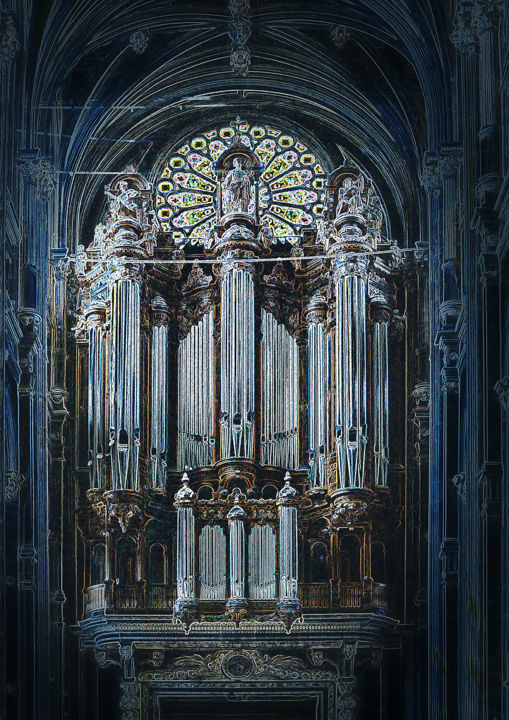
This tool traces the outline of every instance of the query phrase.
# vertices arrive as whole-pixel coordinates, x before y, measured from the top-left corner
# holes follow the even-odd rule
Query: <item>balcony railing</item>
[[[157,610],[165,610],[173,611],[173,606],[176,600],[176,587],[162,584],[148,584],[146,588],[146,600],[145,605],[146,609]]]
[[[330,585],[329,582],[316,582],[314,583],[304,583],[300,585],[300,596],[301,604],[303,609],[326,609],[331,607]]]
[[[85,594],[85,614],[88,615],[93,612],[99,610],[103,610],[106,608],[105,589],[105,584],[97,584],[86,589]]]
[[[303,610],[331,610],[339,612],[375,609],[387,613],[392,607],[392,591],[387,585],[368,581],[362,582],[340,582],[336,585],[337,593],[329,582],[300,583],[300,599]],[[158,612],[171,613],[176,599],[176,585],[161,584],[119,585],[113,585],[113,602],[107,602],[105,583],[88,587],[84,592],[85,615],[108,608],[108,612]],[[250,601],[253,606],[260,605],[260,610],[266,611],[265,605],[277,603],[276,599],[263,601]],[[226,600],[200,601],[200,605],[213,607],[224,604]]]

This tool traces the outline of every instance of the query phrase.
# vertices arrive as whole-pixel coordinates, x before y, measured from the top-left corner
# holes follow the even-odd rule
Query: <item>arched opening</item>
[[[204,485],[199,488],[197,495],[199,499],[210,500],[213,498],[213,490],[211,486],[207,485]]]
[[[275,499],[277,495],[277,488],[273,485],[268,484],[270,485],[265,485],[262,490],[262,498],[265,499]]]
[[[328,564],[327,560],[328,558],[327,549],[324,543],[317,542],[313,545],[311,553],[311,582],[326,582],[328,579]]]
[[[136,544],[133,538],[127,536],[123,536],[117,541],[116,566],[116,576],[120,584],[125,586],[132,585],[136,582]]]
[[[340,578],[342,582],[361,582],[361,549],[360,542],[357,536],[349,534],[342,538],[340,546]]]
[[[371,576],[375,582],[384,584],[386,581],[385,554],[385,549],[384,544],[380,542],[372,543],[371,550]]]
[[[166,553],[166,549],[161,543],[154,543],[149,547],[148,568],[148,582],[154,584],[163,584],[167,582]]]
[[[96,585],[104,582],[105,576],[105,547],[103,543],[99,543],[94,546],[92,553],[90,585]]]

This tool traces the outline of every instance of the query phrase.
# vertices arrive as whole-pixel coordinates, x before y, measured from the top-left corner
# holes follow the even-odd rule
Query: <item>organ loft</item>
[[[402,253],[392,241],[384,205],[371,179],[348,158],[335,170],[303,141],[277,128],[238,121],[190,139],[171,156],[154,187],[131,167],[105,187],[103,216],[89,244],[78,248],[71,278],[75,305],[76,435],[77,512],[83,572],[82,628],[94,642],[103,664],[114,646],[106,637],[129,619],[130,654],[151,653],[146,629],[156,621],[170,623],[171,632],[157,640],[171,647],[170,637],[214,636],[224,628],[241,638],[268,633],[305,647],[314,631],[335,636],[329,661],[340,665],[353,687],[353,655],[376,657],[395,628],[401,601],[401,526],[404,492],[405,441],[403,425],[389,422],[404,405],[405,298],[401,282]]]

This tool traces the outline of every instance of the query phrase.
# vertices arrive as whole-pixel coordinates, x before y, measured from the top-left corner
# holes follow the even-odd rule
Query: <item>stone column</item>
[[[195,523],[193,509],[195,494],[188,484],[189,480],[187,473],[183,474],[182,481],[183,485],[175,496],[175,506],[177,510],[177,599],[174,606],[174,614],[187,629],[197,614],[197,605],[195,597]]]
[[[291,484],[290,473],[285,474],[285,484],[278,494],[277,499],[277,504],[279,508],[279,541],[280,545],[279,560],[280,589],[278,607],[278,612],[285,623],[290,626],[300,612],[300,606],[298,586],[298,519],[296,503],[297,491]]]

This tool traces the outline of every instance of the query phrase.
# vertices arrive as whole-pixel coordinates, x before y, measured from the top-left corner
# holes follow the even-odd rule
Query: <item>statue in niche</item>
[[[364,177],[361,172],[356,180],[348,176],[343,182],[338,192],[338,198],[336,210],[336,218],[344,214],[361,214],[364,208],[364,202],[362,196],[364,189]]]
[[[119,182],[118,191],[114,193],[107,189],[105,192],[109,200],[109,210],[113,223],[123,218],[130,217],[135,217],[138,204],[137,199],[138,191],[129,187],[127,181],[123,180]]]
[[[233,163],[233,167],[228,173],[222,185],[224,191],[224,203],[226,213],[235,213],[233,212],[247,213],[251,196],[251,184],[249,176],[243,166],[240,158],[234,158]]]

